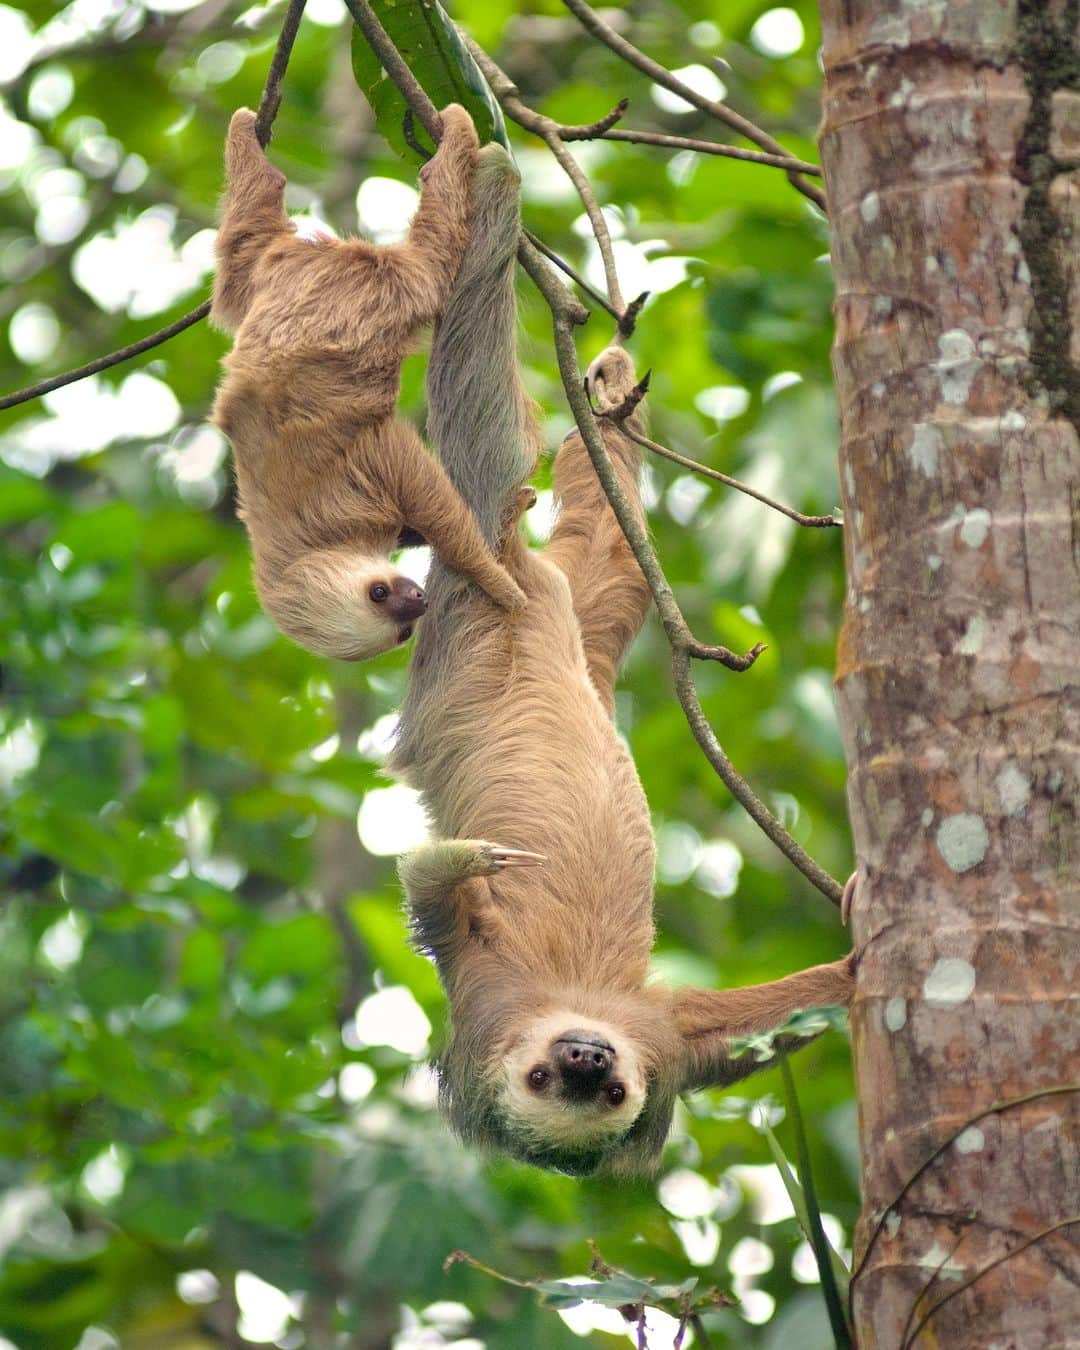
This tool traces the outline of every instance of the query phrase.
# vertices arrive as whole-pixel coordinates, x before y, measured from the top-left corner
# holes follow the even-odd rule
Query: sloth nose
[[[614,1056],[612,1048],[603,1042],[565,1037],[557,1041],[555,1047],[555,1057],[564,1087],[570,1095],[587,1095],[599,1088],[610,1072]]]
[[[405,582],[394,586],[388,606],[393,618],[398,621],[410,622],[422,616],[426,610],[426,601],[422,589],[413,582]]]

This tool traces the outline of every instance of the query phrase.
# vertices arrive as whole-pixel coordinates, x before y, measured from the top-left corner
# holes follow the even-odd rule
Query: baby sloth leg
[[[214,323],[228,331],[236,330],[246,314],[253,296],[252,279],[255,266],[268,244],[275,238],[293,234],[292,227],[284,210],[285,176],[267,160],[256,133],[256,115],[250,110],[242,107],[231,118],[226,145],[227,188],[216,243],[217,264],[212,311]]]

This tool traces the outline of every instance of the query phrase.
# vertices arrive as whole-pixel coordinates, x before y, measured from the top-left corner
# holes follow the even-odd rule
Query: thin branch
[[[272,126],[281,103],[283,81],[307,0],[291,0],[289,5],[275,47],[257,111],[256,120],[256,135],[264,148],[271,144]]]
[[[552,119],[528,107],[522,100],[517,86],[484,50],[471,37],[465,36],[466,44],[501,107],[519,125],[540,137],[548,146],[552,154],[572,182],[586,210],[604,267],[608,296],[617,316],[621,316],[625,308],[618,279],[610,233],[599,204],[586,176],[564,143],[560,125]],[[618,107],[593,127],[609,127],[622,113]],[[579,127],[575,131],[591,131],[589,127]]]
[[[969,1127],[988,1116],[1024,1106],[1045,1098],[1080,1092],[1080,1084],[1064,1084],[1042,1089],[1014,1098],[995,1102],[968,1118],[936,1147],[904,1183],[894,1200],[886,1207],[880,1216],[857,1264],[853,1269],[849,1285],[849,1312],[853,1304],[855,1284],[865,1267],[890,1213],[895,1211],[908,1193],[921,1177]]]
[[[566,275],[599,306],[605,310],[617,323],[621,317],[609,300],[587,282],[548,245],[531,231],[523,227],[523,234],[528,241]]]
[[[692,733],[713,768],[738,802],[779,849],[807,879],[838,906],[843,888],[805,852],[734,768],[705,717],[690,672],[691,658],[717,659],[738,669],[747,667],[762,648],[758,647],[741,657],[722,648],[709,648],[698,642],[690,632],[642,523],[638,520],[617,479],[584,390],[573,339],[572,321],[566,313],[567,294],[551,274],[537,282],[552,311],[555,350],[566,396],[598,478],[648,584],[671,647],[674,687]]]
[[[576,128],[562,128],[562,139],[567,140],[581,140],[600,139],[641,144],[735,159],[777,168],[792,173],[821,177],[821,169],[812,163],[782,154],[774,154],[696,138],[629,128],[618,128],[601,132],[594,137],[583,135],[568,135]]]
[[[584,0],[564,0],[565,4],[586,30],[629,64],[640,70],[656,83],[668,89],[695,107],[736,130],[748,140],[771,154],[786,157],[784,147],[763,129],[722,103],[703,96],[629,42],[603,21]],[[818,186],[807,182],[800,172],[789,171],[788,176],[793,186],[823,211],[828,210],[824,193]]]
[[[367,0],[345,0],[346,7],[380,62],[384,70],[400,92],[417,119],[437,144],[441,139],[441,118],[436,108],[404,60]]]
[[[902,1344],[901,1350],[907,1350],[914,1342],[922,1330],[936,1313],[948,1302],[969,1289],[992,1270],[1010,1260],[1043,1239],[1067,1227],[1080,1225],[1080,1215],[1074,1215],[1058,1221],[1044,1228],[1013,1248],[993,1260],[976,1272],[976,1274],[946,1294],[925,1313]]]
[[[208,299],[171,324],[123,348],[98,358],[75,369],[49,378],[0,398],[0,411],[19,405],[126,361],[168,341],[207,316],[212,308]],[[256,130],[261,144],[266,145],[270,142],[271,127],[281,102],[282,83],[307,0],[290,0],[277,41],[262,94],[257,115]]]
[[[124,362],[167,341],[206,317],[210,313],[211,303],[208,299],[168,326],[131,344],[67,372],[49,378],[0,398],[0,411],[10,408],[47,394],[52,391]]]
[[[636,443],[683,467],[731,487],[761,502],[803,526],[817,528],[840,527],[843,522],[832,515],[807,515],[779,502],[744,482],[678,453],[647,437],[620,421],[619,425],[624,433]]]

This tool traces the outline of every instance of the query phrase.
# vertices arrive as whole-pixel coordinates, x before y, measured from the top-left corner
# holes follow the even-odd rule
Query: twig
[[[698,93],[603,22],[584,0],[564,0],[565,4],[586,30],[629,64],[640,70],[656,83],[668,89],[695,107],[736,130],[747,139],[772,154],[787,158],[783,146],[763,129],[725,105]],[[828,210],[824,192],[815,185],[807,182],[801,173],[788,170],[788,176],[793,186],[823,211]]]
[[[261,145],[265,148],[271,143],[272,126],[281,103],[283,81],[307,0],[291,0],[289,5],[275,47],[257,111],[255,129]]]
[[[809,515],[802,513],[775,500],[753,487],[716,469],[684,456],[641,434],[620,420],[619,425],[624,433],[636,443],[683,467],[731,487],[761,502],[803,526],[817,528],[840,527],[843,522],[832,515]],[[613,413],[601,414],[612,418]]]
[[[937,1282],[941,1272],[952,1263],[958,1250],[968,1234],[964,1231],[950,1249],[935,1266],[930,1276],[910,1306],[900,1338],[900,1346],[905,1347],[909,1342],[909,1332],[920,1304],[926,1299],[930,1291]]]
[[[719,777],[759,827],[806,878],[838,906],[842,893],[841,885],[807,854],[732,766],[705,717],[690,672],[691,658],[718,659],[736,669],[748,667],[761,649],[760,645],[741,657],[722,648],[709,648],[698,642],[690,632],[644,528],[631,507],[617,479],[584,390],[573,341],[572,320],[565,311],[569,297],[556,279],[548,274],[537,283],[552,312],[555,350],[566,396],[593,466],[631,549],[645,577],[672,649],[672,670],[675,690],[694,737]]]
[[[566,141],[599,139],[648,145],[676,150],[681,150],[744,161],[782,169],[787,172],[821,177],[821,169],[812,163],[782,154],[774,154],[696,138],[629,128],[616,128],[590,135],[570,133],[589,131],[588,128],[560,127],[561,138]]]
[[[999,1256],[977,1271],[975,1275],[948,1292],[925,1313],[902,1344],[901,1350],[907,1350],[914,1342],[922,1330],[936,1313],[947,1303],[970,1288],[992,1270],[1008,1261],[1041,1240],[1067,1227],[1080,1225],[1080,1215],[1074,1215],[1058,1221],[1044,1228],[1013,1248]]]
[[[558,268],[573,280],[596,304],[602,308],[617,322],[621,322],[621,317],[607,298],[600,293],[587,282],[549,246],[531,231],[523,227],[523,233],[526,239]]]
[[[617,316],[621,316],[625,308],[619,283],[610,234],[601,209],[587,177],[564,144],[560,125],[552,119],[528,107],[522,100],[517,86],[484,50],[467,34],[465,40],[469,50],[503,110],[519,125],[540,137],[548,146],[552,154],[572,182],[588,215],[604,267],[608,296]],[[582,127],[573,130],[587,132],[597,127],[609,127],[622,113],[624,104],[618,106],[592,128]]]
[[[880,1216],[857,1264],[853,1269],[849,1285],[849,1313],[853,1305],[855,1283],[866,1266],[878,1238],[883,1230],[889,1214],[895,1211],[906,1195],[921,1177],[969,1127],[988,1116],[1024,1106],[1044,1098],[1080,1092],[1080,1084],[1062,1084],[1034,1091],[1022,1096],[993,1103],[967,1119],[938,1145],[904,1183],[894,1200],[887,1206]]]
[[[122,363],[165,342],[206,317],[210,313],[211,303],[208,299],[168,326],[131,344],[67,372],[49,378],[0,398],[0,411],[45,395],[54,390],[95,374],[103,370]]]
[[[211,303],[208,299],[171,324],[131,344],[67,372],[49,378],[0,398],[0,410],[5,410],[36,398],[126,361],[164,343],[206,317],[210,313]],[[307,0],[290,0],[274,51],[257,113],[256,129],[261,145],[269,144],[272,124],[280,105],[282,83]]]
[[[436,143],[441,140],[441,119],[434,105],[407,65],[367,0],[345,0],[346,7],[389,77],[398,88],[410,109]]]

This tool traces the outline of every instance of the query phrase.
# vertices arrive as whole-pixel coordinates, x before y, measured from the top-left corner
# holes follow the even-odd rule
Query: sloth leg
[[[509,868],[538,866],[547,861],[543,855],[478,840],[443,840],[424,845],[401,856],[398,861],[398,873],[410,900],[416,902],[439,900],[471,877],[490,876]]]
[[[266,157],[255,131],[255,113],[242,107],[231,118],[226,145],[226,166],[227,186],[216,243],[217,266],[212,313],[215,324],[229,330],[237,328],[247,311],[252,295],[252,276],[256,263],[268,244],[275,238],[292,233],[292,227],[284,210],[285,177]]]

